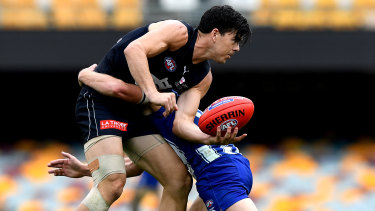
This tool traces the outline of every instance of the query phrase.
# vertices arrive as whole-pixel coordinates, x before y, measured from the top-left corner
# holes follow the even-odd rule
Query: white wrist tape
[[[142,92],[142,99],[136,104],[145,104],[149,103],[149,100],[143,91]]]

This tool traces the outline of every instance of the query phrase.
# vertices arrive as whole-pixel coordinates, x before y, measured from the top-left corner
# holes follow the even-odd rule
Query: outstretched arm
[[[211,136],[204,133],[200,130],[198,126],[194,123],[194,119],[199,106],[200,100],[206,93],[213,79],[210,71],[205,78],[196,86],[186,91],[179,97],[178,101],[179,109],[176,113],[173,125],[173,133],[185,140],[196,143],[211,145],[211,144],[220,145],[224,145],[238,142],[244,139],[248,135],[244,134],[237,137],[238,128],[228,128],[226,134],[222,137],[220,128],[218,126],[216,136]]]
[[[65,158],[63,159],[57,159],[50,162],[47,166],[54,169],[47,170],[49,174],[53,174],[55,176],[64,176],[72,178],[78,178],[86,176],[91,176],[91,173],[87,164],[83,163],[80,161],[74,156],[70,154],[65,152],[61,152],[62,154]],[[126,170],[126,174],[127,178],[136,176],[140,175],[143,171],[134,164],[128,157],[124,157]]]
[[[91,173],[88,167],[88,165],[81,162],[74,156],[70,154],[65,152],[61,152],[61,153],[65,158],[61,159],[57,159],[50,162],[47,166],[54,169],[47,170],[49,174],[53,174],[56,176],[64,176],[74,178],[78,178],[86,176],[91,176]]]
[[[84,84],[94,89],[100,93],[104,95],[118,98],[128,102],[135,103],[141,103],[143,96],[142,91],[138,85],[127,83],[121,80],[106,74],[100,73],[94,71],[97,66],[98,65],[94,64],[89,67],[83,69],[79,72],[78,79],[80,87]]]

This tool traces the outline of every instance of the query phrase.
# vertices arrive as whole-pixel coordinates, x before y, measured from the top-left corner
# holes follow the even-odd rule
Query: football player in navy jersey
[[[126,174],[123,156],[125,152],[136,165],[150,173],[164,186],[160,210],[184,210],[191,184],[191,179],[188,175],[184,166],[173,151],[161,136],[150,120],[143,115],[143,107],[134,103],[142,104],[149,102],[154,105],[159,105],[165,108],[163,115],[167,116],[176,110],[172,129],[174,134],[181,138],[192,142],[206,144],[225,144],[238,142],[245,138],[246,134],[237,137],[238,130],[229,128],[223,137],[218,129],[217,136],[211,136],[202,132],[193,121],[201,99],[209,89],[212,79],[211,69],[208,60],[213,60],[219,63],[225,63],[239,48],[241,42],[245,42],[251,33],[246,18],[229,6],[215,6],[205,12],[201,19],[199,26],[195,29],[183,21],[169,20],[152,23],[129,32],[119,40],[108,52],[95,69],[96,72],[112,76],[126,84],[126,92],[121,92],[122,100],[115,96],[120,92],[114,86],[108,96],[90,87],[89,83],[84,82],[77,101],[76,110],[76,118],[82,134],[85,154],[94,182],[94,186],[79,206],[77,210],[108,210],[111,204],[121,195],[126,179]],[[175,174],[168,174],[171,168],[175,169]],[[131,90],[135,90],[140,95],[132,95]],[[141,89],[133,89],[136,83]],[[180,97],[176,103],[176,93]]]
[[[207,145],[185,141],[177,137],[172,131],[175,114],[174,112],[165,118],[163,114],[165,110],[163,107],[157,106],[151,104],[149,108],[145,108],[150,110],[147,117],[163,137],[178,155],[187,167],[189,172],[197,181],[196,186],[200,197],[193,204],[190,210],[210,210],[253,211],[257,210],[251,199],[248,196],[252,187],[253,180],[249,162],[239,151],[237,147],[233,144],[223,145]],[[57,168],[49,171],[50,174],[69,176],[67,177],[90,176],[88,166],[80,162],[72,155],[64,153],[63,155],[68,159],[59,159],[50,162],[49,167]],[[85,82],[91,81],[91,85],[96,89],[105,94],[113,93],[110,86],[105,84],[117,84],[116,87],[125,87],[124,82],[99,73],[93,72],[93,66],[80,72],[80,78],[84,77]],[[126,167],[128,177],[140,174],[142,171],[136,167],[133,163],[128,160]],[[197,124],[202,113],[199,109],[193,122]],[[119,89],[117,93],[126,92],[130,94],[127,89]],[[120,93],[117,97],[122,98]],[[92,80],[100,79],[96,81]]]

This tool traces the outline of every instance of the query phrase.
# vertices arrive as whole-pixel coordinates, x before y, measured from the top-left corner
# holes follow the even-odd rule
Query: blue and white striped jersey
[[[180,138],[173,134],[172,130],[175,113],[170,114],[169,116],[165,117],[163,115],[164,108],[161,108],[160,110],[150,115],[150,119],[160,133],[176,152],[183,161],[187,166],[190,173],[194,176],[200,174],[206,165],[223,156],[231,154],[238,154],[240,153],[238,149],[235,145],[231,144],[227,145],[207,145],[192,143],[184,140]],[[197,125],[202,112],[202,111],[198,110],[194,121]]]

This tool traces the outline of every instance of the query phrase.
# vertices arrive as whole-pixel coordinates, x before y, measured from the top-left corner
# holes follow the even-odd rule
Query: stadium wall
[[[369,31],[288,31],[276,31],[272,29],[260,28],[254,28],[253,35],[250,43],[241,48],[241,53],[233,57],[226,66],[219,66],[214,64],[214,68],[221,71],[227,69],[255,72],[261,70],[298,71],[302,68],[317,71],[323,70],[344,71],[375,71],[375,31]],[[57,69],[74,70],[86,65],[99,62],[106,51],[126,32],[116,31],[0,31],[0,71],[10,70],[29,71],[37,70],[50,71]]]

